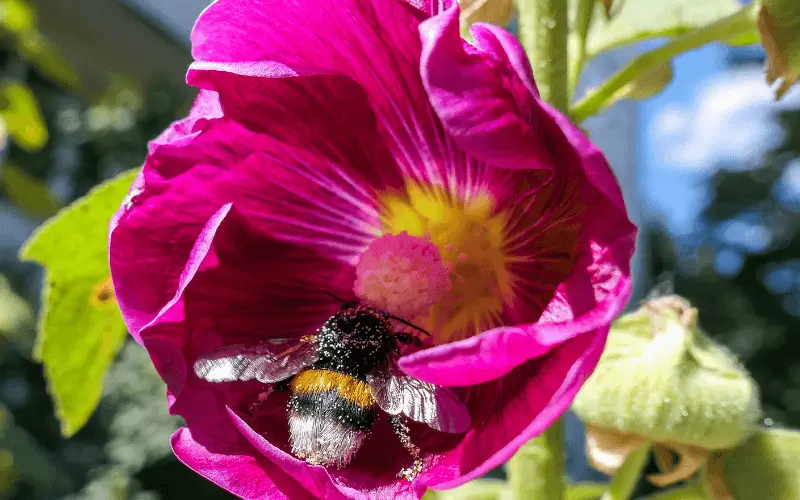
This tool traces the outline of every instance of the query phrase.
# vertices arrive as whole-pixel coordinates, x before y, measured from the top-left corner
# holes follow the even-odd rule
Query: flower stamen
[[[512,296],[511,277],[507,268],[508,258],[506,250],[507,216],[497,211],[492,197],[485,193],[472,193],[468,199],[461,199],[440,186],[423,186],[410,183],[402,195],[394,194],[384,197],[382,214],[384,234],[406,234],[429,239],[440,252],[442,262],[449,267],[449,286],[438,300],[432,304],[422,322],[434,335],[436,343],[440,344],[460,339],[499,325],[506,304],[510,303]]]

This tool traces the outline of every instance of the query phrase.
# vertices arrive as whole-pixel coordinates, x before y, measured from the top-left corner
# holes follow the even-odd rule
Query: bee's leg
[[[270,394],[274,391],[274,387],[270,385],[267,390],[260,393],[258,395],[254,401],[252,401],[248,407],[248,412],[251,417],[254,416],[261,407],[267,400]]]
[[[417,337],[408,333],[404,332],[396,332],[395,335],[396,340],[404,344],[417,346],[418,347],[422,347],[423,345],[422,341]]]
[[[405,421],[404,417],[400,415],[393,415],[389,417],[392,425],[403,446],[409,453],[413,459],[413,463],[410,467],[404,468],[398,473],[398,477],[401,477],[409,481],[413,481],[422,470],[423,466],[420,449],[411,441],[409,428]]]

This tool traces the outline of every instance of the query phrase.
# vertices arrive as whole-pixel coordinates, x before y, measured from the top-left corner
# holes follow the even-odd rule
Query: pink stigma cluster
[[[415,318],[426,313],[429,307],[439,302],[450,289],[450,268],[443,262],[438,249],[430,239],[412,236],[405,232],[398,234],[386,234],[374,240],[360,258],[356,268],[356,277],[354,291],[361,300],[388,313],[407,319]]]

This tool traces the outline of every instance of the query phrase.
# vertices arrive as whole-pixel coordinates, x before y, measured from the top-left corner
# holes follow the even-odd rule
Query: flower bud
[[[735,446],[751,434],[760,415],[760,406],[756,384],[739,362],[726,350],[705,336],[696,325],[697,310],[681,297],[669,296],[647,302],[638,311],[620,318],[612,327],[606,349],[596,370],[576,398],[573,409],[590,426],[638,436],[655,443],[669,443],[713,450]]]

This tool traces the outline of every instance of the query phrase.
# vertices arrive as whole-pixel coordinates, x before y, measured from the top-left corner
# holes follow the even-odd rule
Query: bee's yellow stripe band
[[[345,374],[328,370],[304,370],[293,378],[290,389],[295,393],[327,392],[335,389],[342,398],[355,404],[362,408],[369,408],[375,404],[369,385],[364,382]]]

